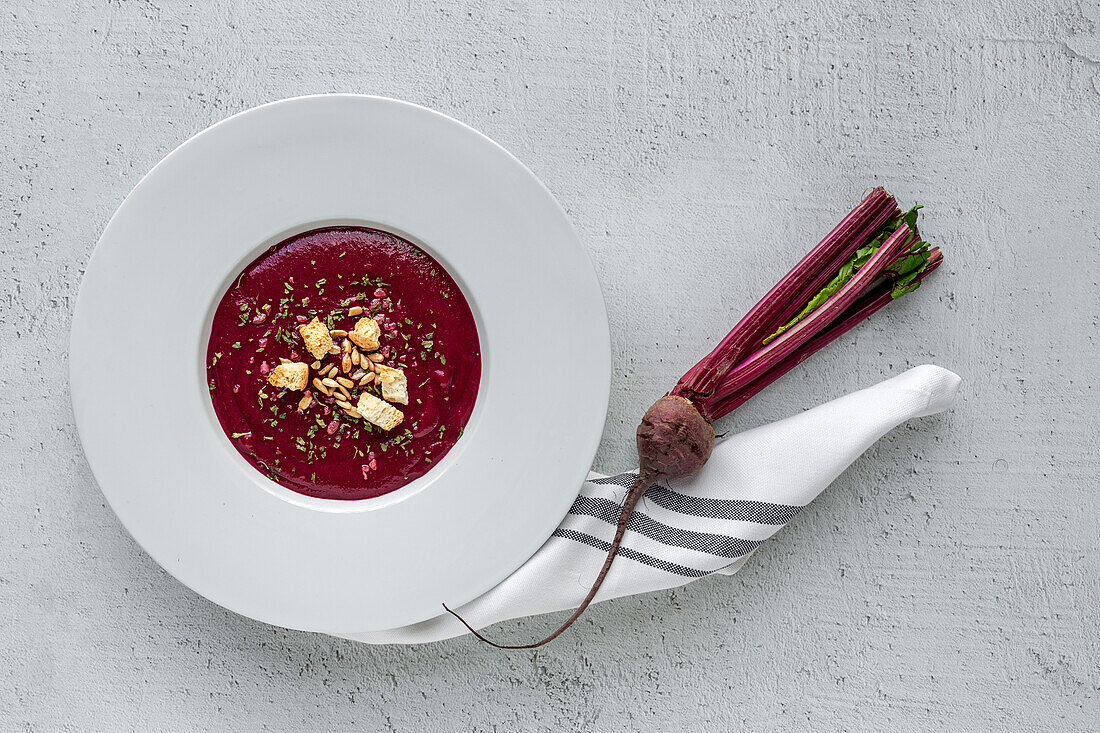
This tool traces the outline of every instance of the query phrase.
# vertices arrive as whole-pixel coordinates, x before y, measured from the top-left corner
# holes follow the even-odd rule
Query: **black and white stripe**
[[[695,569],[667,561],[639,552],[627,547],[620,547],[618,555],[671,573],[691,578],[697,578],[710,575],[712,571]],[[590,546],[605,552],[610,548],[610,543],[585,533],[565,528],[558,528],[552,536],[576,541]]]
[[[803,507],[748,500],[726,500],[703,497],[691,497],[655,484],[645,494],[646,499],[671,511],[694,516],[711,517],[720,519],[745,521],[771,525],[784,525],[800,511]]]
[[[628,528],[634,535],[629,535],[619,551],[620,556],[684,577],[696,578],[708,575],[753,552],[766,538],[800,511],[802,507],[747,500],[729,500],[690,496],[654,483],[645,494],[645,504],[638,506],[628,521]],[[552,536],[578,542],[603,551],[609,550],[610,542],[595,536],[605,534],[590,523],[592,518],[611,526],[617,526],[621,512],[621,503],[611,498],[582,492],[571,507],[569,516],[573,521],[564,523]],[[594,486],[615,486],[625,489],[632,488],[637,474],[630,472],[608,477],[591,479],[588,483]],[[676,526],[678,517],[705,518],[708,528],[719,531],[707,532]],[[744,532],[759,538],[749,539],[736,535]],[[658,513],[664,521],[657,520],[650,512]],[[730,530],[729,534],[720,533],[726,529]],[[646,504],[654,505],[646,511]]]
[[[668,546],[679,547],[720,557],[733,559],[747,554],[760,545],[761,541],[747,540],[735,537],[689,531],[658,522],[648,515],[636,510],[628,521],[628,529]],[[622,507],[611,500],[581,495],[577,498],[570,510],[570,514],[591,516],[612,525],[617,526]]]
[[[748,500],[726,500],[691,496],[679,493],[655,483],[646,490],[645,499],[672,511],[693,516],[730,520],[745,521],[771,525],[784,525],[800,511],[803,507]],[[614,485],[630,489],[633,485],[637,475],[633,471],[609,477],[591,480],[590,483],[598,485]]]

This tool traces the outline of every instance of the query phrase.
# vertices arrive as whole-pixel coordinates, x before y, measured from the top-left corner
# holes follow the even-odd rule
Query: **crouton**
[[[314,358],[319,360],[325,357],[335,345],[328,329],[318,318],[314,317],[312,321],[302,325],[298,329],[307,348]]]
[[[407,382],[405,373],[400,369],[388,367],[378,363],[375,368],[379,375],[381,383],[382,396],[387,402],[395,403],[408,404]]]
[[[307,364],[299,362],[288,362],[277,365],[268,375],[268,383],[273,387],[295,391],[304,390],[308,384],[309,368]]]
[[[379,339],[381,332],[379,325],[371,318],[361,318],[356,323],[353,331],[348,333],[348,338],[360,349],[366,352],[374,351],[379,349],[380,343]]]
[[[401,423],[404,417],[402,412],[385,401],[367,392],[360,393],[356,409],[363,418],[386,431],[391,430]]]

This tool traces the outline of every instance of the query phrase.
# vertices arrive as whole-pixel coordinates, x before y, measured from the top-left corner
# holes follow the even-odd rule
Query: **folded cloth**
[[[881,383],[778,422],[719,440],[707,464],[694,476],[652,485],[634,512],[617,558],[594,601],[676,587],[712,574],[732,575],[740,569],[762,542],[776,533],[880,437],[907,419],[939,413],[951,405],[960,382],[958,375],[934,365],[923,365]],[[477,629],[512,618],[576,608],[585,596],[601,565],[618,521],[621,502],[636,477],[636,470],[612,476],[590,474],[564,521],[532,558],[493,589],[456,610]],[[341,635],[349,639],[373,644],[430,642],[469,633],[454,617],[444,613],[431,619],[397,629]],[[502,643],[510,641],[507,634],[498,634]]]

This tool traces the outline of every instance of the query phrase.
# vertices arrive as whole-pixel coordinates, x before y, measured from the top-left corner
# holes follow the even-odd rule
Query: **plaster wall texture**
[[[0,730],[312,729],[445,730],[894,730],[1095,730],[1100,714],[1100,552],[1097,417],[1100,407],[1100,5],[1093,1],[753,0],[746,2],[347,2],[39,2],[7,0],[0,9],[0,649]],[[923,230],[946,251],[947,263],[918,293],[899,301],[758,397],[718,427],[736,431],[789,415],[927,361],[955,370],[966,380],[954,411],[907,424],[876,445],[733,578],[714,577],[668,592],[613,601],[591,609],[568,635],[538,652],[506,654],[463,639],[419,647],[373,647],[265,626],[218,608],[176,583],[135,545],[106,506],[83,458],[69,406],[66,357],[69,321],[84,265],[106,220],[142,174],[184,139],[230,114],[273,99],[328,90],[382,94],[434,107],[487,133],[529,165],[563,203],[595,261],[611,315],[614,352],[612,399],[596,471],[630,467],[637,418],[872,184],[926,205]],[[551,627],[552,617],[510,623],[496,635],[531,640]]]

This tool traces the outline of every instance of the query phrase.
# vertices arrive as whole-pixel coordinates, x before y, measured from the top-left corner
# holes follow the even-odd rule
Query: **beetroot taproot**
[[[644,492],[656,482],[690,475],[701,469],[710,456],[716,436],[712,424],[892,300],[916,289],[922,280],[942,263],[942,253],[921,240],[916,224],[918,206],[902,214],[893,198],[880,187],[874,189],[729,332],[713,351],[684,375],[669,394],[657,400],[647,411],[637,429],[639,475],[623,501],[615,533],[601,569],[580,605],[554,632],[536,643],[506,646],[489,640],[444,604],[445,608],[480,640],[501,649],[527,649],[541,646],[563,633],[590,605],[612,566],[633,513]]]

